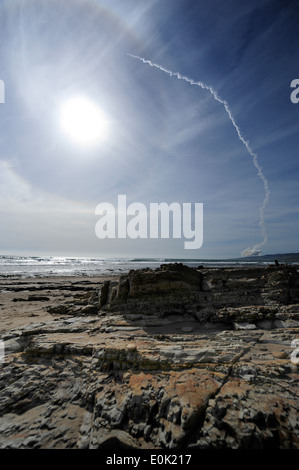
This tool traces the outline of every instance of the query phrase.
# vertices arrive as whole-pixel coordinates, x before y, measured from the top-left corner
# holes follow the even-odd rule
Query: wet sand
[[[54,276],[50,277],[23,278],[19,277],[4,277],[0,278],[0,335],[9,330],[28,325],[28,324],[42,321],[46,322],[53,319],[53,314],[49,313],[49,308],[63,304],[76,305],[84,305],[93,294],[97,295],[100,286],[105,280],[118,278],[115,276],[97,276],[93,277],[81,276]],[[55,318],[65,316],[55,314]]]

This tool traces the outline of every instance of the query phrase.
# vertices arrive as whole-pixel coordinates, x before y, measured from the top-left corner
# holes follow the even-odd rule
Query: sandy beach
[[[84,305],[89,296],[98,291],[100,284],[108,279],[112,279],[116,276],[75,276],[31,277],[26,278],[25,277],[0,277],[0,335],[6,331],[37,322],[46,322],[52,320],[54,316],[48,312],[49,308],[62,304],[66,305],[69,304]],[[60,317],[58,313],[54,317],[56,318]]]

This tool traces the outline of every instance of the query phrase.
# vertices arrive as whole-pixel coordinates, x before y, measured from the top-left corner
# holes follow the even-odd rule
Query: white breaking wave
[[[248,153],[252,157],[253,163],[257,171],[258,176],[263,183],[265,194],[263,202],[260,208],[260,217],[259,224],[261,228],[261,232],[264,239],[259,243],[242,251],[243,256],[261,255],[261,248],[268,240],[268,234],[264,216],[265,208],[269,200],[270,191],[268,182],[258,161],[258,156],[251,148],[248,141],[244,138],[238,125],[237,125],[227,102],[218,96],[217,92],[210,86],[201,81],[196,81],[186,76],[180,74],[180,73],[169,70],[160,65],[139,56],[128,53],[127,55],[142,62],[158,69],[166,73],[171,76],[173,76],[180,80],[184,80],[190,84],[198,86],[209,91],[215,100],[223,105],[230,120],[235,128],[239,138],[246,148]]]

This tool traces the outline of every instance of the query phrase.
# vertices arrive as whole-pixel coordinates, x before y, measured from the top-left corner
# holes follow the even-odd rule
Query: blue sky
[[[299,176],[299,105],[290,101],[290,82],[299,76],[298,64],[299,44],[299,8],[296,0],[196,0],[61,0],[3,0],[0,7],[0,79],[5,83],[5,102],[0,104],[0,254],[95,256],[213,258],[239,257],[243,250],[257,246],[263,254],[271,253],[298,252],[299,214],[298,180]],[[96,206],[104,201],[116,205],[118,194],[126,194],[128,202],[140,202],[148,207],[151,202],[203,203],[203,246],[197,250],[185,250],[183,239],[98,239],[95,234]],[[93,146],[81,146],[64,133],[59,125],[62,104],[77,94],[84,95],[104,111],[110,124],[106,139]],[[264,210],[264,226],[260,227],[260,209],[265,199],[265,188],[250,155],[238,135],[223,105],[215,100],[210,92],[133,58],[127,54],[139,56],[164,68],[208,85],[227,103],[238,127],[256,155],[270,191]],[[267,231],[266,240],[262,228]]]

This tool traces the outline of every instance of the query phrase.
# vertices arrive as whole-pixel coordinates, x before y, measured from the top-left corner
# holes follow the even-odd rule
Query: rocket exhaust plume
[[[257,154],[250,148],[249,142],[245,140],[238,125],[237,125],[227,102],[218,96],[217,92],[209,85],[208,85],[203,82],[194,80],[177,72],[170,71],[160,65],[139,56],[128,53],[127,55],[135,59],[137,59],[150,66],[158,69],[180,80],[184,80],[190,84],[198,86],[209,91],[213,98],[224,106],[225,110],[237,133],[240,140],[246,148],[249,155],[252,157],[253,163],[257,171],[258,176],[261,180],[263,184],[265,194],[264,199],[259,211],[260,215],[259,224],[261,228],[261,233],[264,239],[259,243],[250,248],[245,249],[241,254],[244,256],[249,256],[260,255],[262,246],[268,241],[268,235],[264,215],[265,208],[269,200],[269,194],[270,194],[268,182],[263,173],[262,168],[259,163]]]

